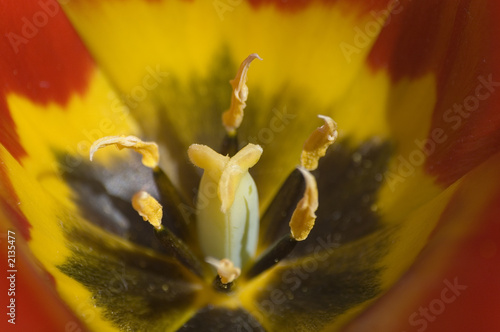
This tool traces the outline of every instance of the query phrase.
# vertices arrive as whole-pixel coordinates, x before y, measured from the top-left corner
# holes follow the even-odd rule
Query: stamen
[[[299,201],[290,221],[289,225],[291,229],[291,233],[293,238],[298,241],[302,241],[306,239],[315,223],[316,217],[315,212],[319,206],[318,201],[318,193],[316,180],[310,172],[303,168],[297,168],[301,171],[304,177],[306,185],[306,189],[303,198]]]
[[[191,212],[194,211],[194,206],[180,194],[167,175],[160,167],[156,167],[153,171],[154,180],[158,189],[161,204],[163,205],[164,215],[166,216],[168,225],[177,236],[190,243],[197,243],[194,227],[194,214]]]
[[[305,190],[305,180],[303,174],[296,167],[289,175],[276,194],[261,218],[259,240],[259,248],[262,249],[271,247],[282,237],[286,234],[290,234],[289,222],[298,203],[303,197]]]
[[[162,208],[161,204],[145,191],[140,191],[132,197],[132,206],[144,220],[149,222],[154,227],[156,236],[163,245],[169,255],[173,256],[184,265],[199,276],[202,276],[202,267],[201,263],[184,242],[177,237],[167,228],[162,225]]]
[[[207,257],[205,261],[215,267],[220,278],[223,285],[225,285],[230,283],[240,276],[241,272],[240,268],[234,266],[233,262],[227,259],[218,260],[212,257]]]
[[[180,239],[167,228],[162,226],[159,228],[155,228],[155,235],[162,244],[166,250],[167,254],[175,258],[186,267],[196,274],[201,277],[203,276],[203,270],[201,261],[194,254],[188,246]]]
[[[94,153],[99,149],[111,145],[116,145],[120,149],[129,148],[134,150],[142,155],[142,162],[146,167],[154,168],[158,166],[159,159],[159,155],[158,148],[157,144],[153,142],[143,142],[138,138],[134,136],[109,136],[98,139],[92,145],[90,149],[90,160],[92,161]]]
[[[305,183],[305,187],[301,200],[297,203],[290,220],[290,233],[283,236],[271,245],[267,244],[265,239],[263,243],[268,245],[268,248],[245,273],[245,278],[252,278],[256,276],[280,262],[284,258],[290,254],[295,247],[298,241],[302,241],[306,239],[314,225],[316,217],[315,212],[318,207],[318,192],[315,178],[310,172],[301,167],[297,167],[287,180],[285,189],[280,191],[278,204],[282,206],[281,215],[278,213],[277,206],[271,207],[267,214],[268,218],[272,218],[277,222],[281,221],[283,216],[287,216],[290,204],[294,201],[298,191]],[[271,231],[275,233],[279,230],[274,227],[268,228],[267,231]],[[299,176],[302,181],[298,181]]]
[[[256,58],[262,60],[255,52],[246,58],[241,64],[235,78],[229,82],[233,89],[230,108],[222,114],[222,122],[229,136],[233,136],[236,134],[236,130],[240,125],[242,121],[244,113],[244,109],[246,106],[246,102],[248,95],[248,88],[246,84],[248,70],[251,62]]]
[[[289,255],[296,245],[299,242],[293,238],[291,234],[287,234],[280,239],[266,250],[266,252],[260,256],[256,262],[245,274],[245,278],[249,279],[253,278],[268,269],[280,262],[284,258]]]
[[[301,166],[308,170],[315,170],[318,166],[319,159],[325,155],[326,151],[331,144],[334,143],[338,136],[337,125],[329,116],[318,115],[318,117],[324,120],[324,125],[316,129],[309,137],[304,144],[301,156]]]
[[[161,221],[163,216],[163,212],[161,204],[154,198],[145,191],[138,191],[132,198],[132,205],[133,207],[145,221],[147,221],[157,229],[161,228]]]

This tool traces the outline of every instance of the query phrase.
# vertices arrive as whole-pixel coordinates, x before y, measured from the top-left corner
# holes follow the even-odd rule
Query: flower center
[[[252,54],[242,62],[234,80],[230,81],[233,90],[230,108],[222,116],[222,122],[227,132],[223,144],[223,154],[219,154],[208,146],[196,144],[191,145],[188,150],[188,156],[192,163],[204,170],[200,183],[196,203],[196,230],[199,247],[204,258],[200,260],[193,249],[163,224],[163,206],[146,192],[141,191],[132,196],[132,205],[139,215],[153,226],[157,237],[164,245],[168,253],[200,277],[210,275],[208,265],[203,263],[204,260],[216,269],[217,277],[214,285],[223,290],[229,290],[232,283],[240,274],[242,270],[249,279],[274,265],[291,252],[297,242],[305,240],[314,225],[316,217],[315,212],[318,207],[318,192],[315,178],[309,171],[317,168],[319,159],[324,156],[327,149],[337,138],[336,124],[330,117],[318,116],[324,120],[324,125],[316,129],[305,142],[300,160],[300,164],[297,168],[305,183],[305,189],[290,218],[290,233],[279,240],[259,257],[255,258],[259,232],[259,203],[257,187],[248,170],[258,162],[263,151],[259,145],[249,144],[238,151],[237,131],[242,121],[248,93],[246,82],[248,69],[252,60],[261,58],[256,54]],[[143,142],[135,136],[112,136],[99,139],[92,145],[90,159],[98,149],[110,145],[114,145],[121,149],[129,148],[142,154],[144,165],[153,169],[159,190],[169,199],[163,201],[170,217],[174,219],[174,224],[183,225],[189,230],[190,221],[181,210],[182,200],[166,175],[159,166],[158,146],[152,142]]]

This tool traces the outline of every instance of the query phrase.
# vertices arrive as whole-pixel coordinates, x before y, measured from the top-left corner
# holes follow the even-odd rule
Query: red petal
[[[339,0],[319,0],[315,1],[307,0],[294,0],[290,1],[276,0],[248,0],[253,7],[257,8],[268,5],[273,5],[282,11],[287,12],[292,12],[307,9],[308,6],[315,5],[315,3],[319,2],[325,5],[330,5],[328,6],[337,5],[340,3],[344,3],[346,7],[352,7],[356,8],[360,6],[364,7],[364,12],[368,12],[372,10],[379,10],[388,6],[386,5],[394,0],[385,0],[365,1],[354,4],[354,2],[345,1]],[[231,5],[231,3],[229,0],[228,5],[232,7],[237,5]]]
[[[500,163],[499,153],[477,169],[465,176],[440,219],[440,223],[425,248],[409,271],[382,297],[370,308],[349,324],[345,331],[437,331],[500,331],[500,320],[498,320],[498,309],[500,305],[500,284],[498,280],[500,269],[498,262],[500,251],[500,190],[498,186],[500,179],[498,171]]]
[[[369,63],[376,69],[387,68],[395,82],[405,77],[415,78],[433,70],[437,76],[437,100],[429,133],[428,158],[426,168],[429,173],[437,176],[439,182],[448,186],[500,149],[500,114],[495,108],[500,102],[500,94],[496,93],[500,82],[500,67],[499,63],[500,47],[495,41],[500,32],[500,4],[496,1],[479,2],[469,1],[443,1],[423,0],[418,2],[402,1],[397,13],[392,14],[388,23],[375,44],[369,58]],[[440,142],[432,140],[433,130],[444,131],[446,139]]]
[[[88,53],[60,7],[55,0],[43,0],[38,2],[32,1],[13,2],[3,5],[0,23],[0,30],[4,33],[0,41],[0,119],[0,141],[17,160],[25,153],[18,139],[6,102],[6,95],[10,93],[16,93],[28,96],[31,100],[43,104],[51,102],[62,104],[67,102],[72,93],[77,92],[81,94],[85,92],[93,63]]]
[[[0,258],[5,268],[0,287],[5,293],[2,303],[3,313],[0,325],[0,331],[38,331],[42,332],[63,331],[86,331],[79,321],[63,302],[56,292],[54,282],[50,275],[40,270],[34,263],[30,256],[25,253],[26,249],[19,234],[16,234],[15,248],[15,273],[7,272],[8,253],[7,248],[7,229],[0,223],[1,234],[5,235],[3,250],[0,251]],[[11,299],[14,299],[15,309],[15,316],[8,315],[11,311]],[[15,325],[7,321],[15,317]],[[8,279],[12,274],[14,278]]]
[[[31,226],[24,215],[20,209],[18,204],[19,200],[14,189],[11,184],[10,180],[6,173],[5,166],[0,163],[0,210],[5,212],[5,218],[8,219],[10,225],[12,225],[19,230],[26,241],[30,239],[30,231]],[[0,213],[0,217],[2,217],[1,212]],[[2,220],[0,220],[1,225]]]

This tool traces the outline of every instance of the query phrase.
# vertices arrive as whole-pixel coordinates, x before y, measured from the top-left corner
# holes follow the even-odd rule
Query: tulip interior
[[[257,163],[263,152],[262,146],[250,143],[239,150],[238,144],[237,131],[243,120],[248,92],[246,81],[250,63],[255,59],[263,60],[256,54],[251,54],[242,63],[234,79],[230,81],[233,90],[230,108],[222,116],[222,121],[227,133],[222,144],[222,155],[205,145],[194,144],[189,147],[188,154],[192,163],[204,170],[200,183],[196,203],[196,225],[199,247],[207,262],[217,269],[217,277],[214,283],[215,289],[230,291],[234,280],[239,277],[241,270],[249,265],[247,277],[254,277],[277,263],[293,250],[297,242],[305,240],[314,226],[316,217],[315,213],[318,207],[318,194],[316,180],[309,171],[317,169],[319,159],[325,155],[328,148],[338,138],[337,125],[331,118],[319,115],[326,123],[314,131],[304,144],[300,165],[296,170],[304,177],[302,182],[290,182],[296,185],[305,184],[302,197],[294,206],[292,201],[285,201],[278,198],[268,214],[270,223],[278,223],[279,215],[284,213],[290,215],[290,234],[272,244],[260,258],[255,259],[259,233],[259,202],[257,188],[248,170]],[[167,204],[168,219],[178,219],[163,224],[163,206],[146,191],[139,191],[132,198],[132,206],[144,220],[149,222],[154,228],[157,236],[171,255],[200,277],[204,276],[202,264],[186,243],[186,238],[179,237],[170,229],[174,225],[182,225],[184,236],[188,233],[190,218],[183,212],[186,206],[173,186],[171,181],[159,167],[159,156],[157,143],[144,142],[133,136],[112,136],[101,138],[94,142],[90,149],[90,161],[98,149],[108,146],[116,146],[120,149],[129,148],[141,154],[143,165],[152,168],[157,175],[157,187]],[[295,194],[300,193],[301,188],[288,185],[285,189]]]
[[[496,308],[498,264],[493,264],[498,231],[490,220],[497,220],[498,203],[498,46],[488,40],[499,34],[497,2],[375,1],[244,1],[235,6],[214,8],[212,1],[74,1],[66,2],[20,2],[6,8],[1,23],[6,34],[1,48],[0,167],[2,219],[26,240],[24,263],[45,281],[27,296],[48,293],[92,330],[199,330],[203,328],[327,330],[338,329],[364,311],[352,324],[378,324],[385,327],[397,320],[402,324],[393,330],[406,330],[419,302],[436,303],[428,289],[436,288],[440,297],[444,278],[470,287],[429,324],[439,330],[462,329],[485,330],[486,319],[462,326],[481,307]],[[192,200],[200,190],[201,171],[187,159],[187,146],[198,142],[231,157],[250,142],[260,144],[265,152],[250,172],[258,189],[260,226],[256,252],[229,288],[211,281],[220,272],[227,282],[237,274],[229,262],[209,259],[217,268],[205,263],[197,228],[197,202]],[[306,187],[303,173],[294,168],[306,138],[318,124],[315,114],[329,114],[339,122],[343,135],[327,152],[312,175],[317,179],[319,204],[316,223],[304,242],[290,241],[290,221]],[[232,97],[227,81],[233,77],[239,61],[256,49],[266,60],[251,68],[250,97],[238,135],[239,143],[220,126],[220,115]],[[135,154],[107,149],[88,162],[89,145],[105,135],[132,135],[158,143],[161,166],[151,171]],[[163,207],[162,224],[144,222],[133,206],[146,215]],[[49,307],[44,301],[29,317]],[[48,25],[38,26],[46,16]]]

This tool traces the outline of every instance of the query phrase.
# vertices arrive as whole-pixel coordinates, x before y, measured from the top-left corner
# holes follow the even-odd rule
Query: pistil
[[[259,205],[256,185],[247,170],[256,164],[262,153],[262,148],[257,145],[250,144],[241,150],[232,158],[220,155],[209,147],[195,144],[188,149],[188,155],[193,164],[205,170],[200,183],[197,201],[197,227],[201,250],[206,255],[220,260],[226,258],[233,262],[236,267],[242,268],[255,252],[258,238],[259,220]]]

